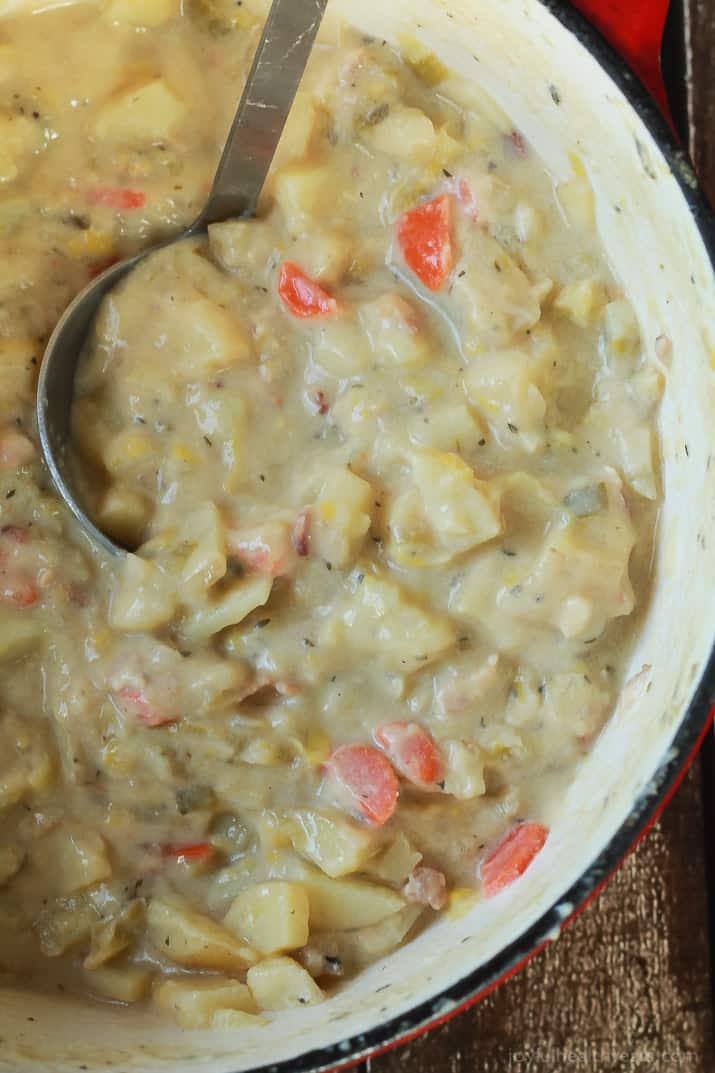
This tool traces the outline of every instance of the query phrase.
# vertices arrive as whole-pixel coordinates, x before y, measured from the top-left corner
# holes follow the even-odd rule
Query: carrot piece
[[[451,235],[452,217],[452,197],[448,194],[443,194],[404,213],[398,223],[397,236],[406,264],[429,290],[436,291],[442,287],[452,269],[455,257]]]
[[[547,827],[534,822],[522,822],[513,827],[481,861],[480,874],[483,892],[487,898],[494,896],[522,875],[545,844],[549,831]]]
[[[279,294],[286,308],[294,315],[301,318],[311,318],[334,315],[339,311],[338,302],[315,281],[310,278],[294,263],[284,262],[281,269],[279,284]]]
[[[427,732],[419,724],[403,722],[393,722],[378,728],[374,733],[375,741],[384,751],[398,772],[420,789],[434,789],[443,778],[444,772],[443,760],[439,749]]]
[[[214,854],[214,847],[206,842],[193,844],[183,845],[168,844],[161,847],[162,857],[175,859],[177,863],[187,863],[205,861]]]
[[[126,188],[107,186],[98,186],[89,189],[87,196],[90,203],[111,208],[120,211],[134,210],[142,207],[146,204],[147,198],[144,192]]]
[[[372,746],[362,745],[344,745],[333,752],[326,765],[329,774],[349,805],[357,810],[364,818],[378,825],[385,824],[396,810],[399,793],[398,779],[391,765],[384,755]]]

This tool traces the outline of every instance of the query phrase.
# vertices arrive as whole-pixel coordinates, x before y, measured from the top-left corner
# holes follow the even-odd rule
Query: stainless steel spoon
[[[327,0],[273,0],[248,78],[215,177],[207,204],[195,222],[181,235],[107,269],[75,298],[55,327],[45,351],[38,384],[37,415],[42,454],[56,490],[84,530],[100,548],[113,555],[122,555],[124,551],[93,524],[75,497],[69,451],[75,376],[82,348],[100,304],[106,294],[146,256],[170,244],[205,232],[209,224],[254,215],[259,197],[324,14]]]

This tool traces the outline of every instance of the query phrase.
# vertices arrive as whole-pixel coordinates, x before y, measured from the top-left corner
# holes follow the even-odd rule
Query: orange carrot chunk
[[[315,281],[310,278],[294,263],[284,262],[281,269],[279,284],[279,294],[286,308],[295,316],[301,318],[313,318],[334,315],[338,310],[338,302]]]
[[[142,208],[146,203],[147,198],[144,192],[126,188],[107,186],[92,187],[88,192],[88,199],[91,204],[108,207],[120,211],[124,211]]]
[[[340,794],[349,806],[370,822],[381,825],[387,822],[396,809],[399,793],[398,781],[394,770],[384,755],[372,746],[362,745],[344,745],[335,750],[326,765],[329,776],[334,782]]]
[[[480,875],[483,892],[487,898],[494,896],[522,875],[545,844],[549,831],[547,827],[534,822],[525,822],[515,825],[483,859],[480,868]]]
[[[184,845],[168,845],[162,846],[162,856],[166,858],[172,858],[178,863],[186,863],[202,861],[208,859],[214,852],[214,848],[207,842]]]
[[[404,213],[398,223],[397,237],[406,263],[425,286],[432,291],[437,291],[443,286],[452,269],[454,262],[454,250],[451,236],[452,218],[452,197],[448,194],[443,194]]]
[[[435,789],[444,777],[444,768],[442,756],[439,749],[427,732],[419,724],[403,722],[393,722],[376,729],[374,736],[377,743],[384,751],[398,772],[420,789]]]

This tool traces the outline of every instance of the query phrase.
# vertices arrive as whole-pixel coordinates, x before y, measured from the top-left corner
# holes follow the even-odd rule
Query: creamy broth
[[[0,345],[0,657],[3,662],[0,780],[0,965],[11,976],[126,1003],[150,998],[188,1027],[242,1026],[272,1011],[321,1001],[342,977],[385,955],[438,912],[473,898],[498,896],[536,857],[578,763],[613,708],[628,651],[646,603],[658,488],[655,418],[663,375],[643,358],[636,319],[599,246],[591,188],[576,156],[572,180],[558,185],[497,105],[407,38],[396,51],[331,23],[320,38],[255,221],[230,221],[151,257],[107,298],[81,363],[73,421],[76,470],[88,508],[100,526],[131,550],[119,569],[92,554],[50,492],[38,458],[31,410],[41,348],[64,304],[105,264],[189,223],[199,209],[260,28],[260,11],[219,1],[117,0],[104,11],[79,7],[0,23],[3,112]]]

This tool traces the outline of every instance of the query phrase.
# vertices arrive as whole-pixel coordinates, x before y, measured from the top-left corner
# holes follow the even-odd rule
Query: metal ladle
[[[124,551],[92,523],[75,496],[69,453],[75,375],[85,341],[103,298],[145,258],[159,249],[205,232],[210,224],[255,215],[257,203],[324,14],[327,0],[273,0],[245,87],[214,180],[208,202],[197,219],[183,234],[108,268],[73,300],[55,327],[46,348],[38,381],[37,414],[41,451],[55,488],[84,531],[105,551],[118,557]]]

